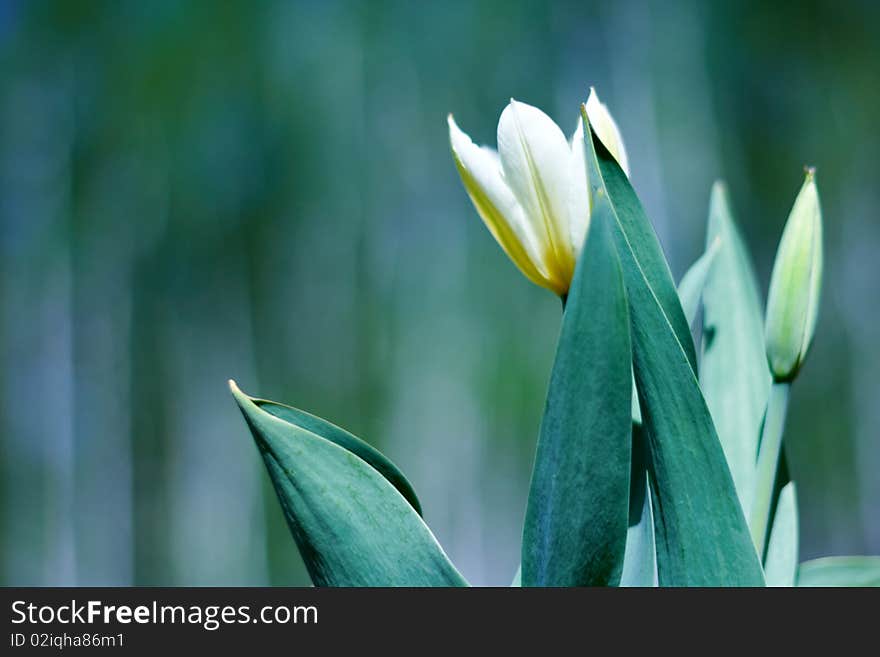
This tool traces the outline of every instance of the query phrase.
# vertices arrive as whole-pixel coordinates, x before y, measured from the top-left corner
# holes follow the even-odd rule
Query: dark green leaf
[[[771,378],[765,356],[762,309],[759,292],[750,258],[730,211],[725,186],[719,182],[713,186],[707,232],[707,244],[720,240],[719,252],[709,273],[703,293],[703,354],[700,367],[701,386],[711,413],[743,508],[750,512],[754,493],[759,435],[768,397]]]
[[[592,135],[590,155],[596,157],[601,175],[600,184],[607,201],[598,200],[593,221],[605,214],[614,227],[630,309],[635,374],[644,426],[648,439],[659,579],[660,585],[763,585],[763,575],[712,420],[696,379],[692,339],[672,280],[652,227],[626,177],[599,139]]]
[[[522,581],[524,586],[563,586],[616,585],[620,580],[627,529],[631,441],[631,352],[626,298],[617,255],[606,217],[593,218],[568,297],[539,438],[526,515],[522,554]]]
[[[802,563],[798,569],[798,586],[807,587],[880,587],[880,556],[850,556],[848,557],[826,557]]]
[[[355,454],[374,468],[388,480],[410,503],[421,516],[421,506],[414,490],[400,470],[386,457],[367,443],[341,428],[323,419],[298,409],[272,401],[259,399],[251,399],[255,404],[272,415],[320,436]]]
[[[695,352],[689,324],[684,314],[672,276],[658,239],[626,175],[598,138],[591,132],[593,139],[587,141],[587,158],[596,156],[599,188],[596,203],[597,207],[604,205],[603,198],[607,199],[615,228],[615,236],[619,247],[627,290],[630,286],[628,269],[635,267],[639,278],[644,281],[653,297],[653,305],[658,306],[668,327],[672,332],[694,373],[697,369]],[[591,150],[590,141],[596,146]]]
[[[268,412],[230,382],[230,386],[254,437],[278,496],[289,526],[314,583],[319,586],[466,586],[465,581],[448,559],[430,531],[411,505],[389,481],[357,454],[330,440]]]

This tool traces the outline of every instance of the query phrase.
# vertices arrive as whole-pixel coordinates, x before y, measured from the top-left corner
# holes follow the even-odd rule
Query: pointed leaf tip
[[[363,455],[384,459],[378,452],[366,453],[357,439],[321,419],[273,402],[253,399],[241,392],[233,382],[230,386],[259,448],[293,536],[313,581],[317,586],[467,586],[403,491]]]
[[[384,476],[411,505],[418,514],[422,514],[420,502],[413,487],[398,467],[389,459],[368,443],[340,427],[324,419],[293,407],[268,400],[253,398],[244,393],[232,382],[231,388],[233,395],[249,422],[252,421],[247,411],[252,407],[319,437],[338,445],[363,461]]]

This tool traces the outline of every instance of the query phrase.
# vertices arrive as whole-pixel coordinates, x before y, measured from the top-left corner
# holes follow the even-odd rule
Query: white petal
[[[571,141],[571,176],[569,198],[569,222],[572,248],[575,254],[580,253],[589,225],[591,210],[591,192],[586,160],[583,123],[579,117],[577,126]]]
[[[606,106],[599,100],[594,88],[591,87],[590,94],[586,105],[588,118],[594,130],[604,145],[614,157],[628,177],[630,173],[626,150],[618,127]]]
[[[450,141],[456,164],[467,192],[484,223],[507,254],[528,278],[540,286],[553,288],[541,263],[541,241],[525,217],[525,213],[503,178],[498,154],[492,149],[475,145],[467,134],[461,131],[450,114],[448,118]]]
[[[549,117],[537,108],[512,100],[501,116],[498,127],[498,146],[504,177],[535,229],[537,236],[546,238],[545,265],[567,290],[574,268],[574,257],[568,223],[571,168],[571,150],[563,133]]]

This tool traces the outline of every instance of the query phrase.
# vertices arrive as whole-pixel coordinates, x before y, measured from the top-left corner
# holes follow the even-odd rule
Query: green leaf
[[[720,240],[716,239],[710,243],[703,255],[694,262],[681,279],[678,286],[678,293],[682,308],[688,325],[692,326],[697,316],[704,287],[713,264],[720,247]]]
[[[367,443],[341,428],[323,419],[298,409],[272,401],[260,399],[251,399],[255,404],[270,414],[326,439],[355,454],[374,468],[388,480],[414,508],[419,515],[422,513],[420,503],[413,488],[400,470],[386,457]]]
[[[510,587],[522,587],[521,564],[518,568],[510,585]]]
[[[678,294],[688,326],[693,326],[696,319],[700,304],[700,300],[708,273],[712,265],[720,244],[717,240],[711,244],[700,258],[694,262],[679,282],[678,289]],[[637,390],[633,376],[632,393],[632,421],[636,424],[641,424],[641,413],[639,408]]]
[[[230,382],[230,387],[250,429],[267,468],[293,536],[315,585],[321,586],[467,586],[409,501],[381,474],[358,454],[333,441],[270,413]]]
[[[656,556],[655,533],[649,476],[647,466],[647,447],[642,427],[635,423],[632,428],[633,436],[630,494],[629,526],[627,532],[624,562],[620,585],[626,587],[658,587],[658,577]]]
[[[672,331],[693,372],[697,371],[696,357],[689,324],[684,314],[669,267],[656,234],[626,176],[598,138],[591,132],[592,140],[587,139],[587,158],[595,157],[599,174],[596,178],[599,186],[595,200],[596,207],[604,205],[603,198],[609,202],[618,249],[623,251],[620,255],[627,291],[630,287],[628,269],[635,268],[635,274],[647,284],[654,303],[662,314],[668,330]],[[589,147],[591,140],[596,148]]]
[[[589,155],[596,158],[601,175],[593,222],[605,214],[614,226],[630,308],[635,373],[644,428],[648,439],[659,579],[660,585],[749,586],[764,585],[763,574],[712,420],[697,382],[691,335],[654,231],[624,173],[593,133]],[[583,120],[588,123],[586,112],[582,109]]]
[[[617,585],[621,575],[627,529],[631,442],[631,353],[627,304],[618,258],[606,218],[593,218],[567,300],[539,438],[526,515],[522,551],[522,582],[524,586],[584,586]]]
[[[767,585],[775,587],[791,587],[795,585],[798,567],[798,523],[796,497],[796,490],[794,482],[788,482],[780,491],[768,544],[764,570]]]
[[[769,393],[771,377],[768,369],[764,346],[763,315],[757,283],[749,255],[731,214],[725,186],[719,182],[713,186],[707,232],[707,244],[720,239],[719,251],[708,275],[703,293],[703,353],[700,366],[700,382],[730,469],[743,510],[750,511],[754,494],[759,435]]]
[[[774,382],[771,387],[761,433],[755,478],[756,482],[752,505],[748,517],[754,544],[760,555],[766,554],[767,540],[772,521],[772,517],[782,488],[789,480],[787,465],[784,459],[783,438],[791,384],[786,382]]]
[[[827,557],[805,562],[799,565],[797,585],[803,587],[880,587],[880,556],[850,556],[848,557]]]
[[[677,289],[679,298],[688,326],[693,326],[700,306],[700,301],[708,274],[721,243],[717,240],[712,242],[701,257],[696,260],[686,272],[680,281]],[[636,424],[642,423],[635,381],[633,377],[632,394],[632,421]]]

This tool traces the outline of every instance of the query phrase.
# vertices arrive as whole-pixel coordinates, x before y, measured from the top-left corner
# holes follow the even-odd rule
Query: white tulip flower
[[[498,151],[475,145],[467,134],[460,130],[450,114],[448,120],[452,152],[464,185],[479,215],[505,252],[529,280],[562,296],[568,293],[577,260],[588,230],[592,203],[586,164],[583,123],[579,118],[573,138],[568,141],[558,126],[538,108],[511,99],[500,118],[497,130]],[[628,160],[618,127],[592,88],[587,104],[587,114],[595,132],[628,175]]]

